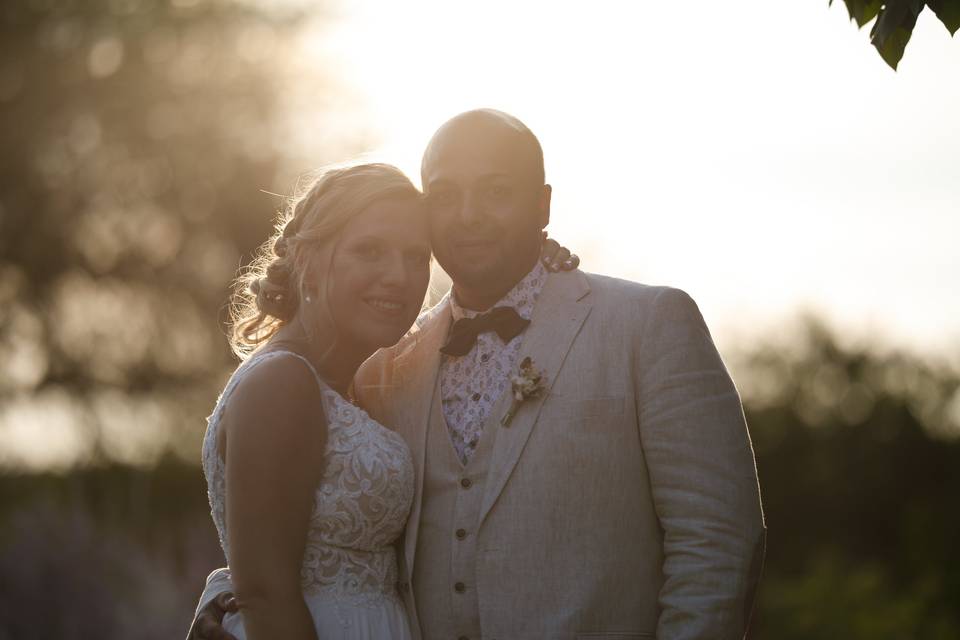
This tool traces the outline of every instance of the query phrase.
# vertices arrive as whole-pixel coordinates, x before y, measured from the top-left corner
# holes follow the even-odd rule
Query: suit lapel
[[[392,412],[403,420],[398,427],[411,449],[415,470],[416,484],[414,498],[405,533],[404,550],[408,570],[412,571],[421,511],[427,430],[441,356],[439,351],[449,331],[451,316],[449,301],[445,298],[420,328],[410,344],[394,360],[394,388],[397,392],[393,403],[398,409]]]
[[[544,393],[523,403],[508,426],[501,426],[501,419],[509,406],[511,399],[502,397],[488,419],[485,429],[498,429],[490,464],[479,520],[481,524],[503,489],[537,421],[542,405],[546,400],[574,340],[591,309],[591,305],[586,298],[590,290],[585,278],[581,272],[577,271],[570,274],[549,276],[537,302],[529,328],[526,330],[516,366],[526,357],[530,357],[534,366],[545,373],[546,385]],[[507,396],[511,393],[509,387],[502,395]]]

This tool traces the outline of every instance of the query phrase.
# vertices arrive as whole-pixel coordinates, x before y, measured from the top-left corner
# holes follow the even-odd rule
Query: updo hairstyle
[[[327,170],[309,184],[301,194],[293,196],[279,214],[274,233],[258,250],[252,263],[244,268],[234,283],[230,308],[231,322],[231,348],[242,361],[296,316],[306,285],[316,286],[323,309],[327,311],[325,274],[329,271],[338,234],[350,220],[375,202],[386,200],[420,199],[421,194],[406,176],[394,166],[380,163],[371,163]]]

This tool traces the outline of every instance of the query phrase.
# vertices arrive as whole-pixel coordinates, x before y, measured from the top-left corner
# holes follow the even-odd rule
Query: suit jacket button
[[[465,477],[460,480],[460,482],[461,486],[465,489],[466,489],[472,486],[472,480],[469,478]]]
[[[466,538],[467,532],[463,529],[461,528],[456,530],[455,535],[458,540],[462,540]]]
[[[466,589],[465,584],[461,582],[457,582],[454,586],[454,590],[458,593],[464,593]]]

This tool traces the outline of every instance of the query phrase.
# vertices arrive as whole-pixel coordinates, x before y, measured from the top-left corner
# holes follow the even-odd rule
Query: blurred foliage
[[[363,132],[342,134],[334,116],[345,108],[335,78],[303,55],[298,38],[302,25],[325,16],[313,3],[309,15],[292,2],[265,9],[251,2],[200,0],[31,0],[0,4],[0,234],[0,462],[4,466],[31,464],[67,468],[79,462],[106,460],[150,464],[171,445],[193,460],[202,422],[233,362],[223,336],[224,305],[235,270],[268,234],[280,199],[266,192],[291,193],[297,174],[355,151]],[[14,453],[46,439],[23,460]]]
[[[952,36],[960,29],[960,0],[843,0],[847,8],[851,19],[861,28],[876,17],[876,21],[870,32],[871,42],[888,65],[896,69],[903,55],[919,16],[925,8],[929,7]],[[833,0],[828,2],[832,6]]]
[[[955,507],[960,484],[960,374],[953,367],[901,353],[882,353],[874,348],[843,346],[822,323],[807,317],[783,342],[757,346],[732,358],[732,366],[741,389],[755,449],[769,533],[768,554],[753,637],[783,640],[818,638],[960,638],[960,548],[960,511]]]

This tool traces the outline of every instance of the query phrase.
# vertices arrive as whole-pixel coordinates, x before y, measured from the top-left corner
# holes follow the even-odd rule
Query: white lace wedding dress
[[[257,354],[241,365],[227,384],[209,420],[201,454],[213,519],[228,563],[230,559],[225,514],[226,499],[225,464],[217,449],[217,432],[223,411],[240,379],[258,363],[270,358],[295,357],[304,361],[317,378],[328,423],[328,439],[324,458],[325,472],[316,492],[301,572],[303,595],[314,621],[318,637],[357,640],[410,638],[406,613],[396,590],[398,576],[394,544],[402,533],[413,498],[414,476],[411,454],[402,437],[380,425],[321,381],[308,361],[290,351],[274,351]],[[223,627],[242,640],[245,636],[241,614],[227,614]]]

